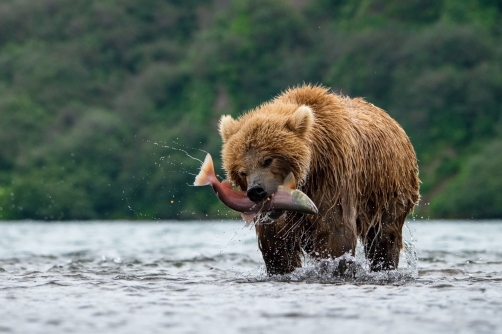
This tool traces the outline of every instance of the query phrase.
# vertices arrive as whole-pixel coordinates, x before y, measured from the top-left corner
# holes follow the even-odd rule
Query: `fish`
[[[203,186],[210,185],[221,202],[234,211],[241,212],[242,217],[248,226],[259,213],[277,210],[292,211],[307,214],[317,214],[318,210],[316,206],[308,196],[296,188],[296,182],[294,176],[290,173],[274,194],[262,203],[255,203],[248,198],[246,191],[239,191],[234,189],[229,180],[224,180],[220,183],[215,174],[213,161],[211,155],[208,153],[194,182],[194,186]]]

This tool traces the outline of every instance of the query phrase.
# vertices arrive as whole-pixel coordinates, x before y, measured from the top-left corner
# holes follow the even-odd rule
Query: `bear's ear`
[[[314,118],[312,109],[308,106],[302,105],[290,116],[286,122],[286,127],[291,131],[301,136],[305,136],[310,130],[313,124]]]
[[[234,120],[230,115],[224,115],[220,118],[219,125],[219,131],[221,136],[223,140],[223,142],[225,142],[234,134],[238,131],[239,126],[238,121]]]

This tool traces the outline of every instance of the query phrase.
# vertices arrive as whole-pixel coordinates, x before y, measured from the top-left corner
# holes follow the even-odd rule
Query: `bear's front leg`
[[[281,219],[276,222],[255,225],[259,248],[261,250],[264,261],[266,265],[267,273],[270,275],[281,275],[290,273],[301,266],[301,248],[295,234],[295,231],[289,231],[284,220]]]

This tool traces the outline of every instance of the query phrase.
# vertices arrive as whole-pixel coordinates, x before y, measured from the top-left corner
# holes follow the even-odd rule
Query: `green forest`
[[[211,153],[219,169],[221,144],[216,125],[222,113],[236,116],[279,94],[282,90],[305,82],[322,84],[341,94],[363,98],[385,110],[405,128],[419,157],[422,201],[415,211],[416,218],[502,218],[502,0],[292,0],[288,1],[270,0],[3,0],[0,4],[0,219],[71,220],[104,219],[216,219],[238,217],[218,201],[210,189],[190,186],[207,151]]]

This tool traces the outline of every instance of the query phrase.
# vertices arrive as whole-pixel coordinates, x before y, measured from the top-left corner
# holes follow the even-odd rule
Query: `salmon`
[[[250,224],[256,215],[260,213],[276,210],[292,211],[307,214],[317,214],[318,210],[316,206],[308,196],[299,190],[295,189],[296,185],[295,179],[292,173],[287,176],[284,182],[273,195],[262,203],[257,204],[249,199],[245,191],[236,191],[228,180],[224,180],[220,183],[216,176],[211,155],[208,152],[194,183],[195,186],[203,186],[210,185],[213,189],[217,197],[228,207],[236,211],[241,213],[242,218],[246,221],[246,225]]]

